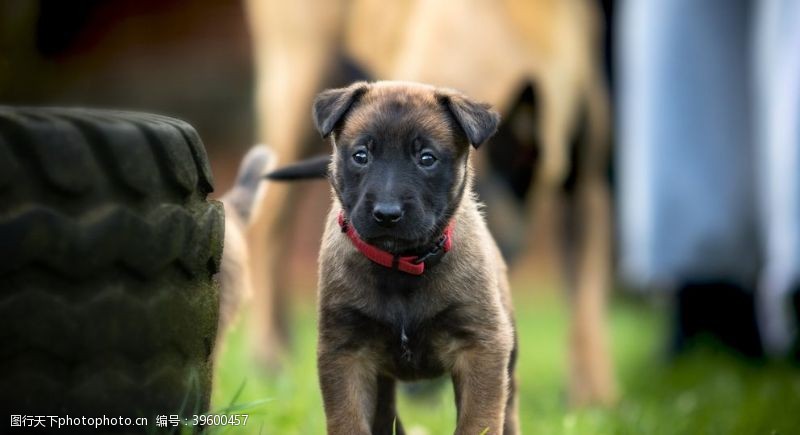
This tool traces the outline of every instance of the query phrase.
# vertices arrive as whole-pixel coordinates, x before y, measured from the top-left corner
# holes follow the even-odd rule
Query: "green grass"
[[[612,304],[610,317],[615,365],[621,384],[621,399],[614,408],[572,410],[567,407],[565,389],[567,316],[562,300],[551,295],[532,298],[517,298],[516,307],[520,346],[518,369],[521,425],[524,433],[567,434],[785,434],[800,433],[800,370],[779,363],[757,364],[744,362],[727,355],[710,351],[697,351],[670,363],[664,357],[666,322],[664,313],[653,307],[627,301],[617,301]],[[218,428],[214,433],[311,434],[324,433],[324,417],[315,369],[315,330],[314,307],[308,305],[296,307],[293,331],[296,346],[281,374],[269,375],[249,361],[245,321],[231,332],[217,368],[212,409],[219,410],[238,406],[251,416],[245,428]],[[429,434],[451,434],[456,424],[452,390],[448,382],[434,394],[413,400],[401,393],[399,399],[399,412],[405,428]]]

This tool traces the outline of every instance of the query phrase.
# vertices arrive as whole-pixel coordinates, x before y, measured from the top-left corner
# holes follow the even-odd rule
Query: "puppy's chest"
[[[400,298],[387,298],[377,312],[364,315],[366,321],[362,330],[358,332],[364,345],[374,352],[381,370],[401,380],[413,380],[440,376],[446,371],[451,351],[471,337],[469,325],[465,324],[464,308],[456,304],[442,307],[434,310]]]
[[[440,376],[445,372],[450,357],[448,353],[462,341],[466,340],[470,335],[457,306],[446,307],[432,316],[421,317],[417,312],[404,310],[408,307],[394,307],[393,313],[391,303],[386,317],[375,326],[379,332],[371,343],[381,355],[384,370],[403,380],[410,380]]]

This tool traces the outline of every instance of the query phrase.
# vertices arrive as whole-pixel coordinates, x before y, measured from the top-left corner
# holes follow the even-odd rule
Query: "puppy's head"
[[[393,252],[409,251],[429,243],[440,235],[459,203],[468,185],[468,157],[470,145],[477,148],[496,132],[500,116],[486,104],[478,103],[455,91],[420,84],[397,82],[358,83],[344,88],[324,91],[315,100],[313,114],[316,127],[324,137],[331,136],[334,150],[331,166],[331,182],[349,220],[361,237],[368,242]]]

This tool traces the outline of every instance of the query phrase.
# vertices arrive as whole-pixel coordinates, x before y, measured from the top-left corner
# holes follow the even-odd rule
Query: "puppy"
[[[324,91],[316,97],[312,113],[317,128],[334,146],[327,174],[332,185],[333,206],[327,218],[319,261],[319,321],[318,370],[329,434],[404,433],[395,408],[395,382],[451,375],[458,413],[457,434],[518,433],[514,372],[516,340],[506,267],[488,230],[471,188],[470,145],[476,149],[495,133],[500,116],[489,107],[452,90],[405,82],[358,83],[345,88]]]

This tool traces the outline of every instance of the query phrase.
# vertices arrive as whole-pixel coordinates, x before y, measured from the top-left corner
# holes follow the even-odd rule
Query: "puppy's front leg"
[[[360,350],[346,352],[320,349],[318,356],[318,369],[327,423],[327,430],[329,435],[371,434],[370,423],[373,419],[374,409],[377,392],[377,385],[374,365],[371,359]]]
[[[457,357],[453,370],[453,379],[456,395],[458,414],[457,427],[455,433],[461,435],[490,434],[504,434],[504,415],[508,392],[508,367],[510,350],[505,350],[503,345],[492,348],[484,347],[470,348]]]

